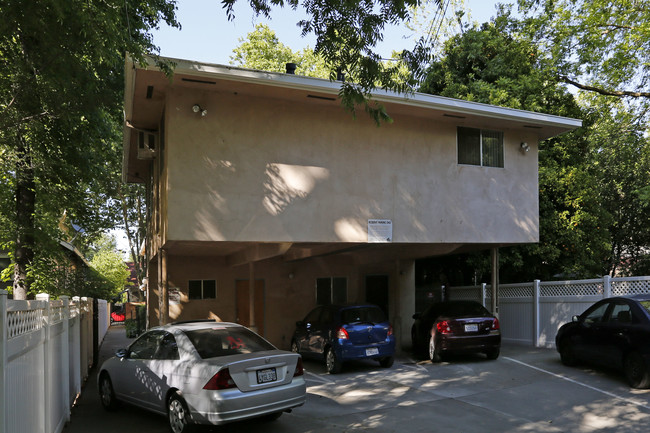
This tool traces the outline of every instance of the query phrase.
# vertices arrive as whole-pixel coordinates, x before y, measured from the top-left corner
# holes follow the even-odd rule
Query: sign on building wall
[[[392,242],[392,220],[380,219],[369,219],[368,222],[368,242],[373,243]]]

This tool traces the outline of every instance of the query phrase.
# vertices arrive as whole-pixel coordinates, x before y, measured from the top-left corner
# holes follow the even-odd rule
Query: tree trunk
[[[16,224],[17,234],[16,238],[13,292],[14,299],[25,300],[30,288],[30,282],[28,278],[28,268],[32,264],[34,256],[34,224],[35,202],[35,187],[33,167],[29,148],[20,137],[17,151],[18,159],[16,166]]]

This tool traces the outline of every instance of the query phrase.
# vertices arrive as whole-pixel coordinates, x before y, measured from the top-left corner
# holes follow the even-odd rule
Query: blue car
[[[324,360],[330,374],[341,372],[342,364],[346,361],[365,359],[378,360],[381,366],[387,368],[393,366],[395,349],[395,338],[393,334],[393,329],[384,313],[378,306],[370,304],[358,305],[329,305],[316,307],[302,320],[297,322],[291,345],[292,351],[308,357]]]

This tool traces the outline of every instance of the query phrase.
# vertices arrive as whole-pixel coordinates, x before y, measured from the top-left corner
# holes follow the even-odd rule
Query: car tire
[[[327,349],[326,358],[326,367],[329,374],[336,374],[340,372],[342,368],[342,363],[338,358],[333,348]]]
[[[99,393],[101,402],[104,409],[108,411],[113,411],[117,409],[118,404],[109,374],[105,372],[102,372],[100,377],[99,386]]]
[[[500,349],[499,348],[495,348],[485,352],[487,359],[491,360],[495,360],[499,357],[500,351]]]
[[[560,344],[560,349],[559,351],[562,364],[566,366],[574,366],[578,364],[578,362],[574,352],[570,345],[568,341],[562,341]]]
[[[630,386],[637,389],[650,387],[650,372],[644,360],[638,352],[631,352],[626,357],[624,361],[624,372]]]
[[[379,361],[380,366],[384,368],[391,368],[394,363],[394,358],[393,356],[389,356],[387,357],[381,358]]]
[[[297,343],[294,339],[291,343],[291,351],[295,353],[299,353],[299,351]]]
[[[189,411],[185,402],[181,396],[176,392],[169,397],[168,404],[168,418],[170,430],[173,433],[186,433],[192,431],[192,425],[190,424]]]
[[[430,340],[429,341],[429,359],[433,362],[440,362],[441,360],[440,347],[436,344],[435,340],[435,336],[431,336]]]

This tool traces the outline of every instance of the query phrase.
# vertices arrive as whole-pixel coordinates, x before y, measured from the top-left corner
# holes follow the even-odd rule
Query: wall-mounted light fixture
[[[195,103],[192,107],[192,111],[195,113],[200,113],[201,117],[204,117],[208,114],[207,109],[203,109],[200,105],[196,104]]]
[[[530,149],[530,147],[528,143],[526,142],[522,142],[520,145],[521,148],[523,152],[528,152]]]

